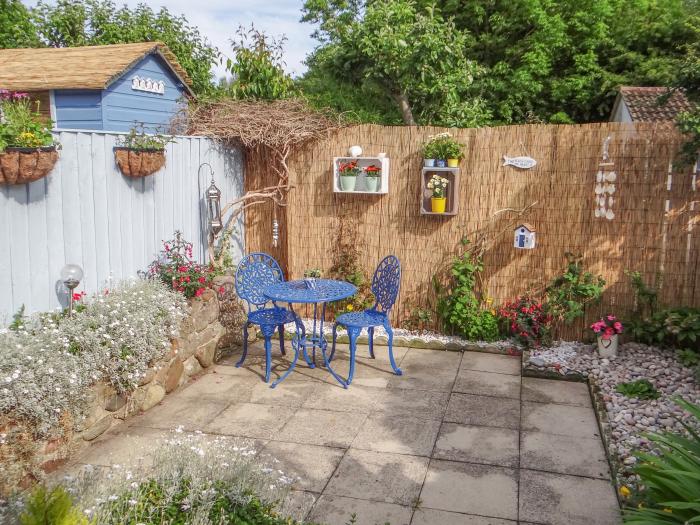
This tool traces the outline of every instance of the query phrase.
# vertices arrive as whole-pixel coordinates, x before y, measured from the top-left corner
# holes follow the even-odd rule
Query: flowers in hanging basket
[[[608,315],[603,317],[598,321],[592,324],[590,327],[596,335],[604,340],[609,340],[615,335],[622,333],[624,328],[621,322],[613,315]]]
[[[381,167],[373,165],[369,165],[371,166],[367,166],[364,170],[367,177],[380,177],[381,175]]]
[[[431,190],[433,198],[444,198],[446,194],[446,189],[449,183],[448,179],[442,177],[436,174],[435,173],[427,183],[427,188]]]
[[[356,161],[350,161],[346,162],[340,162],[338,168],[340,176],[349,177],[354,177],[358,176],[361,170],[358,166]]]
[[[57,145],[54,141],[51,131],[51,121],[39,113],[39,103],[33,104],[27,93],[16,92],[0,89],[0,154],[8,148],[38,148],[53,147]]]

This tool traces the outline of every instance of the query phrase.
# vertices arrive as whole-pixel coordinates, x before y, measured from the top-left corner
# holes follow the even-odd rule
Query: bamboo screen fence
[[[281,232],[280,247],[271,247],[272,206],[264,205],[251,209],[246,218],[246,244],[249,251],[263,250],[275,254],[291,278],[299,278],[307,268],[328,269],[333,263],[335,242],[341,220],[350,223],[368,275],[385,254],[397,254],[402,264],[401,292],[392,319],[396,326],[418,308],[435,309],[436,299],[432,284],[433,275],[443,277],[464,236],[473,239],[481,231],[492,240],[485,255],[482,290],[497,305],[531,289],[541,289],[565,268],[565,251],[583,255],[585,268],[603,275],[607,284],[602,302],[588,308],[586,318],[559,335],[580,338],[587,323],[603,313],[627,314],[635,308],[635,297],[624,270],[640,270],[646,282],[659,284],[661,304],[700,306],[700,257],[697,166],[677,167],[681,137],[667,124],[630,124],[609,123],[573,126],[531,125],[476,129],[453,129],[364,125],[336,130],[325,140],[311,144],[294,153],[290,161],[294,187],[287,208],[277,208]],[[452,217],[420,216],[421,147],[429,135],[449,130],[465,147],[465,157],[460,163],[459,214]],[[388,195],[334,194],[332,190],[332,157],[346,155],[349,145],[360,144],[367,156],[386,151],[391,163]],[[595,217],[594,188],[605,139],[610,136],[609,157],[617,174],[613,221]],[[262,151],[247,157],[246,187],[263,187],[272,179]],[[513,248],[513,229],[523,221],[536,228],[536,249],[524,250]],[[537,160],[537,166],[526,171],[503,165],[503,156],[529,155]]]

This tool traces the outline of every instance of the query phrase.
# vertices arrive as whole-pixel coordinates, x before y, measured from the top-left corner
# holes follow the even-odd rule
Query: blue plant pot
[[[446,167],[447,165],[447,161],[444,159],[437,159],[436,162],[436,167]]]

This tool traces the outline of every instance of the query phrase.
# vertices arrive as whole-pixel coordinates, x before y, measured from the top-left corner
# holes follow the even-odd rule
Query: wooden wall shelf
[[[388,194],[389,190],[389,177],[390,163],[388,157],[378,157],[335,157],[333,160],[333,189],[334,193],[374,195]],[[338,167],[341,162],[353,161],[357,161],[359,168],[365,168],[372,165],[381,167],[382,171],[380,179],[380,183],[377,191],[368,191],[366,183],[366,176],[364,170],[357,178],[354,191],[346,191],[341,188]]]
[[[432,216],[453,216],[458,214],[459,202],[459,168],[439,167],[422,167],[421,176],[420,214]],[[435,173],[449,180],[446,195],[446,209],[444,213],[435,213],[431,211],[431,200],[432,190],[427,188],[427,183]]]

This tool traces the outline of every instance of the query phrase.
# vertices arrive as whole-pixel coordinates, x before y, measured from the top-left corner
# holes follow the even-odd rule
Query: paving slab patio
[[[98,438],[68,469],[86,463],[105,466],[117,463],[138,462],[147,464],[162,435],[179,426],[214,436],[225,435],[240,439],[262,455],[276,458],[285,472],[298,478],[282,510],[297,519],[336,525],[451,525],[568,524],[612,525],[620,523],[619,510],[597,424],[586,385],[561,381],[521,378],[519,357],[484,353],[397,348],[394,354],[405,375],[393,375],[384,346],[375,347],[376,359],[369,359],[366,345],[359,348],[354,383],[346,390],[340,387],[322,366],[310,370],[304,363],[274,390],[262,383],[264,360],[260,343],[254,343],[244,367],[234,367],[239,355],[229,356],[188,385],[168,396],[160,405]],[[348,373],[347,345],[339,345],[334,365],[341,374]],[[279,378],[289,361],[277,355],[272,375]]]

